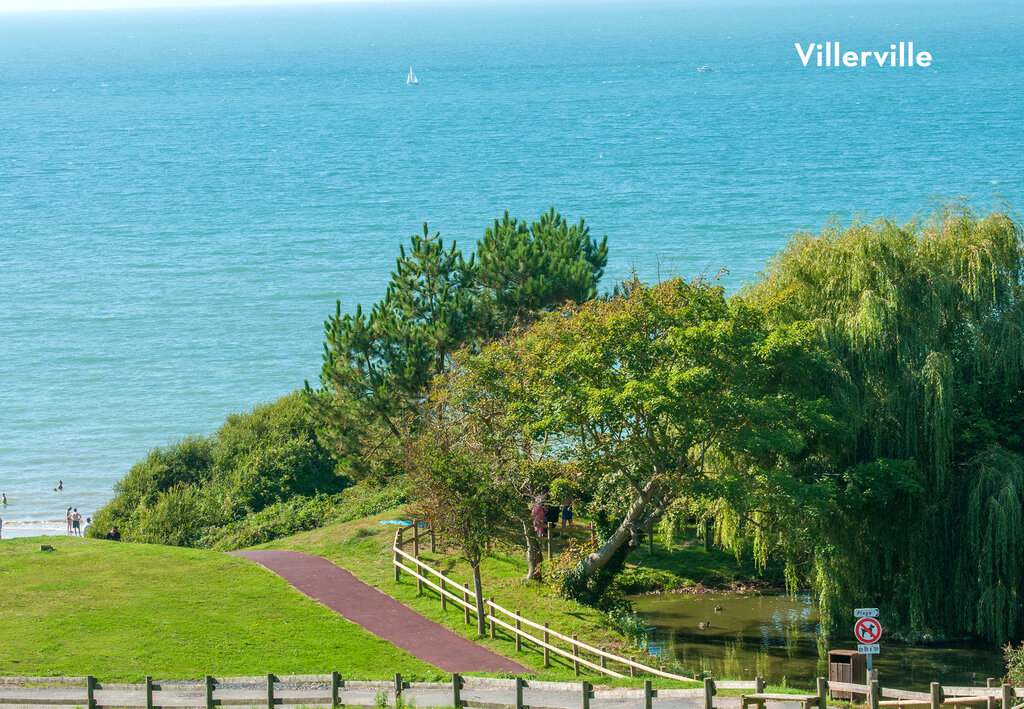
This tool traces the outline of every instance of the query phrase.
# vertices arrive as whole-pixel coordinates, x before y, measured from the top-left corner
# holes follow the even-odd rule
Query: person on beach
[[[63,483],[60,479],[58,485],[54,490],[56,492],[62,491],[63,487]]]
[[[73,534],[76,536],[81,536],[81,522],[82,516],[78,513],[77,508],[75,508],[71,518]]]
[[[7,505],[7,501],[6,494],[2,492],[2,500],[0,500],[0,504],[5,505]]]
[[[69,506],[66,511],[67,530],[66,533],[69,537],[72,532],[72,507]]]
[[[120,542],[121,540],[121,536],[119,531],[116,525],[111,527],[110,531],[105,535],[105,539]]]

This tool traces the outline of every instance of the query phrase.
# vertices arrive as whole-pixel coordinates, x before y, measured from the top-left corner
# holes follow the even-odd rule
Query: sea
[[[89,515],[111,498],[113,485],[151,448],[216,430],[225,417],[318,380],[325,321],[339,299],[345,312],[381,298],[400,244],[427,225],[468,252],[490,223],[505,212],[531,221],[553,206],[572,222],[582,217],[611,246],[603,289],[635,273],[645,281],[706,273],[734,291],[757,275],[790,235],[854,217],[911,219],[944,200],[968,197],[977,209],[1024,206],[1024,24],[1022,2],[725,2],[668,3],[391,3],[0,14],[0,489],[9,503],[0,509],[4,534],[64,533],[66,506]],[[844,51],[885,51],[902,40],[932,55],[931,67],[804,67],[795,46],[839,41]]]

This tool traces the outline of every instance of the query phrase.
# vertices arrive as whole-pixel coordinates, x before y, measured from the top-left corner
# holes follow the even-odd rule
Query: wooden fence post
[[[817,684],[818,709],[827,709],[827,704],[828,682],[824,677],[817,677]]]
[[[635,677],[636,673],[636,671],[635,667],[631,664],[629,667],[629,671],[630,677]],[[631,662],[635,662],[637,657],[633,656],[629,656],[631,657],[629,658]]]
[[[416,578],[417,590],[417,595],[422,595],[423,591],[423,582],[420,577],[424,573],[422,568],[417,567],[417,571],[418,575]]]
[[[592,687],[588,681],[585,680],[581,682],[582,698],[582,709],[590,709],[590,700],[593,696]]]
[[[524,709],[523,698],[523,687],[524,683],[522,677],[515,677],[515,695],[516,709]]]
[[[439,579],[439,585],[441,589],[440,598],[441,600],[442,610],[445,611],[447,606],[447,598],[444,592],[446,587],[445,586],[445,579],[442,575]]]
[[[469,597],[468,590],[463,590],[463,598],[465,603],[464,608],[464,620],[466,624],[471,624],[470,616],[469,601]]]
[[[717,692],[713,678],[707,677],[704,680],[704,705],[705,709],[713,709],[713,698]]]
[[[146,709],[153,709],[153,697],[152,676],[146,676],[145,681],[146,703]]]
[[[575,659],[579,657],[578,635],[575,634],[571,636],[573,640],[572,649],[572,653]],[[577,678],[580,674],[580,666],[578,660],[574,659],[573,661],[574,673]]]
[[[607,660],[602,654],[599,659],[601,668],[606,670],[607,666]]]
[[[986,703],[986,709],[996,709],[996,700],[994,696],[988,695]],[[986,683],[986,687],[990,689],[997,687],[997,681],[993,678],[987,678]]]
[[[94,694],[96,686],[96,679],[91,675],[86,677],[86,683],[87,705],[88,709],[96,709],[96,702]]]
[[[274,709],[275,702],[274,687],[275,676],[271,673],[268,673],[266,677],[266,693],[267,709]]]
[[[545,668],[549,667],[549,650],[547,646],[549,640],[548,623],[544,622],[543,640],[545,644],[543,648],[543,665]]]
[[[651,680],[647,679],[644,682],[644,705],[645,709],[652,709],[653,698],[655,694],[652,688],[652,684]]]
[[[552,535],[554,527],[554,524],[549,522],[547,525],[547,540],[546,538],[547,557],[548,563],[551,564],[552,562]]]
[[[759,694],[764,692],[766,685],[765,679],[761,676],[755,676],[755,693]]]
[[[521,628],[521,624],[520,615],[521,611],[517,609],[515,612],[515,620],[516,636],[515,634],[516,649],[517,653],[522,651],[522,638],[520,634]]]
[[[394,553],[394,558],[393,562],[395,566],[394,571],[394,578],[397,583],[400,579],[400,574],[401,570],[399,566],[401,559],[397,550],[402,548],[402,539],[403,533],[400,527],[397,532],[395,544],[396,551]]]
[[[331,687],[332,699],[331,703],[332,709],[334,709],[339,706],[340,700],[339,696],[340,682],[340,673],[335,669],[331,674]]]
[[[1002,709],[1009,709],[1013,706],[1014,688],[1011,684],[1002,684]]]
[[[878,679],[872,679],[869,683],[869,688],[868,703],[869,709],[879,709],[880,693],[880,685]]]
[[[492,596],[488,601],[487,606],[488,610],[489,628],[489,637],[494,640],[495,637],[495,630],[494,611],[493,607],[494,603],[494,599]]]
[[[214,707],[213,693],[214,685],[214,678],[209,675],[205,675],[205,689],[206,709],[213,709]]]
[[[461,676],[456,673],[452,673],[453,705],[455,709],[460,709],[463,705],[461,699]]]
[[[590,536],[592,542],[596,543],[596,530],[595,525],[592,520],[590,523]]]
[[[417,520],[414,519],[412,522],[413,526],[413,548],[414,552],[413,555],[417,560],[419,557],[419,526]]]
[[[403,684],[402,675],[396,671],[394,674],[394,688],[396,700],[396,706],[398,701],[402,694],[403,688]]]
[[[940,683],[936,682],[932,682],[930,685],[930,705],[931,709],[939,709],[944,699],[942,687]]]

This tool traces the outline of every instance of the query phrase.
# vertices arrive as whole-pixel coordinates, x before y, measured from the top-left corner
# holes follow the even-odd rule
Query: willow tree
[[[840,480],[833,520],[817,529],[809,578],[816,587],[827,622],[836,627],[854,605],[880,605],[886,625],[908,636],[976,634],[1001,641],[1024,632],[1024,556],[1020,551],[1024,497],[1024,282],[1024,250],[1019,223],[1003,212],[980,216],[961,204],[901,225],[889,220],[828,225],[819,236],[799,235],[774,260],[745,296],[781,323],[814,322],[850,377],[848,423],[855,433],[852,444],[839,448],[833,463]]]

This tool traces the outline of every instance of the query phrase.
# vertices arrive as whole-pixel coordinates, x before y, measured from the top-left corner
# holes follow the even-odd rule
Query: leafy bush
[[[632,595],[657,591],[671,590],[688,585],[686,581],[670,571],[645,567],[632,567],[624,570],[616,579],[614,588],[626,595]]]
[[[1007,676],[1005,680],[1008,683],[1018,687],[1024,685],[1024,641],[1020,646],[1016,647],[1009,643],[1004,648],[1004,655],[1007,666]]]

